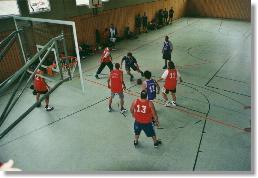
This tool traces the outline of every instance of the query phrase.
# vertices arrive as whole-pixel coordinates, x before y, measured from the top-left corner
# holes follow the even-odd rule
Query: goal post
[[[14,22],[17,31],[22,29],[22,33],[20,33],[18,37],[22,52],[22,55],[24,59],[25,63],[29,60],[29,58],[39,51],[45,43],[54,37],[63,32],[65,41],[67,48],[66,50],[60,49],[57,50],[59,54],[53,49],[53,55],[54,60],[61,55],[62,52],[66,56],[72,56],[76,57],[76,62],[74,68],[71,73],[72,77],[74,77],[74,73],[76,68],[78,67],[78,71],[80,78],[80,83],[83,94],[85,89],[82,72],[81,61],[79,51],[78,41],[77,36],[75,22],[71,21],[55,20],[50,19],[34,18],[27,17],[13,16]],[[59,67],[57,71],[59,71]]]

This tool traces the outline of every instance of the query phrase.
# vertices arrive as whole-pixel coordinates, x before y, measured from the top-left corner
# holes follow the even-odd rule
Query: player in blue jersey
[[[147,79],[143,82],[142,89],[147,91],[147,99],[152,101],[153,100],[156,98],[156,94],[159,94],[160,90],[160,87],[156,81],[157,80],[152,79],[151,76],[151,72],[149,71],[145,71],[144,73],[144,77]]]

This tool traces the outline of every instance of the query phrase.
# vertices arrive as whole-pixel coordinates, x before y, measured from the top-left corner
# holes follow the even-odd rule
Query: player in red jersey
[[[147,137],[152,137],[154,143],[154,147],[159,147],[157,146],[161,144],[161,141],[156,138],[156,135],[153,126],[152,122],[153,120],[158,127],[159,125],[158,117],[154,106],[154,105],[151,101],[147,100],[147,92],[146,90],[142,90],[141,93],[140,98],[137,99],[133,101],[133,102],[131,105],[130,110],[133,118],[135,118],[134,128],[135,136],[134,144],[135,146],[138,145],[138,141],[140,134],[142,130],[144,131]]]
[[[105,67],[107,65],[111,72],[113,70],[113,66],[112,59],[110,52],[110,49],[107,47],[106,47],[103,52],[101,56],[100,63],[101,63],[96,73],[95,77],[98,79],[100,79],[99,76],[98,76]]]
[[[38,75],[43,75],[44,73],[44,68],[40,68],[42,69],[38,69],[36,76],[35,74],[33,85],[34,83],[34,90],[35,90],[37,94],[36,95],[36,100],[38,103],[41,94],[46,94],[49,90],[50,87],[48,85],[45,81],[44,78],[43,78]],[[47,96],[45,100],[46,105],[45,107],[46,111],[50,111],[54,109],[54,108],[49,106],[49,96]],[[42,105],[40,104],[36,107],[40,107]]]
[[[111,89],[111,96],[109,100],[109,107],[108,109],[110,113],[112,110],[112,106],[111,108],[112,102],[113,97],[114,99],[115,94],[118,94],[120,99],[121,113],[123,113],[127,110],[124,107],[124,97],[123,90],[127,89],[126,88],[125,84],[123,80],[123,72],[124,71],[120,70],[120,65],[121,64],[117,63],[115,65],[115,70],[112,70],[110,73],[108,81],[108,88]]]
[[[165,106],[176,106],[176,97],[175,92],[176,94],[176,88],[178,80],[181,82],[182,82],[182,79],[178,71],[178,70],[175,69],[175,66],[173,62],[171,61],[169,61],[168,64],[168,68],[163,74],[161,78],[165,80],[165,82],[164,86],[162,90],[162,95],[165,101],[166,101]],[[168,99],[167,95],[169,92],[171,93],[173,100],[172,102],[168,101]]]

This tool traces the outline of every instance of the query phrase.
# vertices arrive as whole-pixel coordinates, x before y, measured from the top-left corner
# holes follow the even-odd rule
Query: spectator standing
[[[135,19],[135,22],[136,34],[140,34],[141,32],[142,19],[140,15],[141,14],[138,14]]]
[[[169,11],[169,21],[168,19],[169,24],[171,24],[173,19],[173,17],[174,11],[172,6],[171,9]]]
[[[167,12],[166,7],[164,11],[163,10],[164,20],[164,25],[167,25],[168,23],[168,10]]]
[[[114,24],[111,24],[110,28],[109,29],[109,34],[110,46],[112,50],[115,50],[115,43],[117,39],[118,33],[116,27],[115,28]]]
[[[143,16],[142,19],[143,32],[145,33],[149,32],[147,30],[148,20],[148,16],[147,18],[146,13],[145,11]]]
[[[164,19],[163,11],[161,8],[158,12],[158,25],[160,29],[163,25],[163,17]]]

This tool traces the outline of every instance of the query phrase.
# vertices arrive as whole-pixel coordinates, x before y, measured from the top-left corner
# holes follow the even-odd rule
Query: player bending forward
[[[110,73],[108,80],[108,88],[111,89],[111,96],[109,100],[109,104],[108,111],[111,112],[113,110],[111,106],[112,104],[112,99],[114,98],[115,94],[118,94],[120,99],[121,113],[123,113],[127,110],[124,107],[124,99],[123,88],[125,91],[126,87],[125,84],[123,80],[123,72],[124,71],[120,70],[120,65],[121,64],[117,63],[115,65],[115,70],[112,70]]]
[[[173,105],[171,106],[176,106],[176,94],[175,96],[176,91],[177,81],[180,80],[178,81],[182,82],[182,79],[179,73],[175,68],[175,66],[173,62],[169,61],[168,63],[168,67],[163,74],[161,78],[165,80],[165,82],[164,86],[162,90],[162,95],[165,101],[165,106],[167,107]],[[168,95],[170,91],[171,94],[173,99],[170,103],[170,101],[168,101],[167,93]]]
[[[49,91],[50,87],[48,85],[45,81],[43,77],[42,79],[39,75],[43,75],[44,73],[44,69],[42,68],[43,69],[38,69],[36,76],[35,74],[34,83],[34,88],[37,94],[36,95],[36,102],[38,102],[41,94],[45,94]],[[45,107],[46,111],[51,111],[55,108],[50,106],[49,105],[49,96],[47,96],[45,100],[46,105]],[[40,104],[36,107],[40,107],[41,106],[41,102]]]
[[[144,89],[142,92],[141,90],[140,98],[137,99],[133,101],[133,102],[131,105],[130,110],[133,118],[135,119],[134,126],[135,137],[134,144],[136,146],[138,145],[138,141],[140,134],[142,130],[144,131],[147,137],[152,137],[154,144],[155,149],[157,147],[161,144],[161,141],[156,138],[156,135],[152,124],[153,118],[157,126],[159,126],[158,116],[157,115],[154,105],[151,101],[147,100],[147,93]]]
[[[122,65],[125,60],[125,69],[127,73],[130,77],[130,81],[133,81],[134,77],[131,73],[131,70],[129,69],[134,69],[132,70],[136,71],[142,75],[140,76],[143,76],[143,72],[140,69],[136,59],[132,54],[131,52],[128,52],[127,56],[124,56],[121,61],[121,68],[122,70]]]

